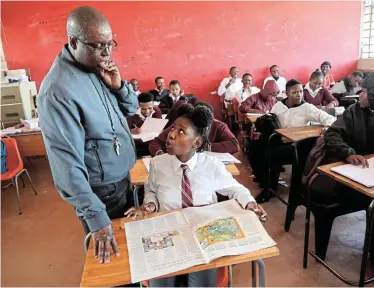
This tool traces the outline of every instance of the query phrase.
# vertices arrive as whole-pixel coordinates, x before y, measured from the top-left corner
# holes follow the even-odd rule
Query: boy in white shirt
[[[243,84],[241,80],[242,80],[239,76],[239,71],[237,67],[231,67],[229,72],[230,76],[231,77],[225,78],[222,80],[218,89],[218,95],[220,96],[224,95],[225,96],[225,100],[232,100],[233,97],[234,99],[235,92],[243,88]]]
[[[157,211],[167,211],[194,206],[200,206],[212,204],[217,202],[217,193],[237,200],[243,209],[252,210],[263,220],[266,216],[265,211],[257,204],[247,188],[237,182],[226,169],[223,163],[216,158],[199,152],[206,144],[208,140],[208,132],[213,120],[213,113],[208,107],[202,106],[193,107],[189,104],[184,104],[188,112],[176,120],[169,134],[166,144],[167,154],[157,156],[152,159],[149,178],[145,186],[145,195],[143,205],[138,209],[132,208],[126,212],[127,216],[135,217],[139,214],[145,214]],[[212,269],[188,274],[188,287],[216,287],[216,269]],[[150,287],[175,287],[178,276],[152,280],[150,282]]]
[[[304,102],[303,97],[303,87],[301,82],[294,79],[292,79],[287,82],[286,87],[286,91],[287,97],[286,99],[275,104],[270,112],[273,113],[277,116],[281,126],[281,128],[287,128],[307,126],[311,121],[319,123],[326,126],[331,126],[332,123],[336,121],[336,117],[332,116],[320,109],[311,104]]]
[[[251,85],[253,80],[252,75],[249,73],[245,73],[242,78],[242,81],[243,87],[237,91],[236,91],[232,100],[236,99],[238,102],[240,104],[252,95],[260,92],[260,89],[255,86],[253,86]]]
[[[131,79],[130,82],[133,88],[133,89],[137,96],[138,96],[142,93],[139,90],[139,83],[137,79]]]
[[[272,65],[270,68],[270,70],[271,76],[266,78],[264,81],[263,88],[264,88],[267,81],[272,80],[276,81],[281,93],[284,93],[286,90],[286,86],[287,80],[283,77],[280,76],[280,68],[276,65]]]

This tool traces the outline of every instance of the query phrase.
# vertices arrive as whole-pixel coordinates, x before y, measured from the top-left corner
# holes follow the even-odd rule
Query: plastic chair
[[[7,150],[6,166],[8,170],[5,173],[1,174],[1,182],[5,181],[12,180],[12,182],[16,187],[19,214],[22,214],[18,182],[18,177],[24,173],[26,174],[34,191],[35,195],[38,195],[33,184],[30,176],[28,172],[24,167],[24,165],[18,149],[17,143],[15,139],[5,137],[1,139],[5,143]]]
[[[217,278],[216,287],[232,287],[232,265],[218,268],[217,274]],[[86,236],[84,240],[84,249],[86,253],[87,253],[89,246],[90,240],[92,236],[91,232],[86,235]],[[142,287],[146,287],[150,286],[148,281],[144,281],[139,285]]]

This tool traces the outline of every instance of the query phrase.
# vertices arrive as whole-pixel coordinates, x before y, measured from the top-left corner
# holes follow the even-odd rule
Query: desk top
[[[276,129],[275,132],[279,134],[281,136],[293,142],[295,142],[308,138],[315,137],[319,137],[321,134],[323,126],[307,126],[303,127],[287,128]]]
[[[115,235],[120,251],[120,256],[117,258],[112,255],[110,264],[98,264],[97,260],[94,256],[92,241],[90,241],[90,246],[86,256],[80,286],[83,287],[104,287],[124,285],[131,283],[131,277],[129,260],[125,230],[118,227],[124,223],[134,221],[130,218],[123,218],[121,219],[113,220],[113,224]],[[280,255],[277,247],[272,247],[270,248],[257,251],[243,255],[222,257],[213,261],[208,264],[200,265],[196,266],[163,276],[161,277],[178,275],[200,271],[215,268],[242,263],[276,256]],[[164,213],[155,213],[148,216],[149,218],[158,216]]]
[[[143,161],[141,159],[137,159],[135,164],[133,168],[130,171],[130,177],[132,185],[144,185],[148,178],[149,173],[145,166]],[[226,167],[227,171],[231,173],[233,176],[237,176],[241,174],[235,165],[236,164],[227,164]]]
[[[360,192],[370,197],[374,198],[374,188],[369,188],[342,175],[332,171],[331,172],[331,168],[347,164],[346,162],[340,161],[341,162],[337,162],[330,164],[321,166],[317,168],[317,171],[332,178],[337,181],[350,187],[355,190]],[[364,157],[368,159],[374,157],[374,154],[371,154]]]
[[[263,114],[261,115],[250,115],[246,114],[246,119],[252,122],[253,123],[255,123],[257,119],[258,118],[262,116],[263,116]]]

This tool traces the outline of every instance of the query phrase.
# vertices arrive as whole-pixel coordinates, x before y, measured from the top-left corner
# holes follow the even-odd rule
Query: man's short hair
[[[296,85],[302,85],[302,84],[299,80],[293,79],[289,80],[286,84],[286,90],[290,90],[288,89]]]

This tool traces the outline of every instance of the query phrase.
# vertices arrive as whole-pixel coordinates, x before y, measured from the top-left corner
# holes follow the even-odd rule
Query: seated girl
[[[189,104],[185,104],[189,112],[178,118],[169,133],[166,143],[167,154],[160,155],[152,159],[149,178],[145,186],[145,193],[143,205],[138,209],[132,208],[126,212],[127,216],[135,217],[139,214],[145,214],[160,211],[167,211],[194,206],[200,206],[212,204],[217,202],[217,193],[237,200],[244,209],[254,211],[264,221],[266,216],[263,209],[256,203],[249,190],[237,182],[226,169],[223,163],[214,157],[199,153],[208,141],[208,131],[213,120],[213,112],[205,106],[194,107]],[[216,269],[187,274],[188,287],[216,287]],[[150,280],[150,287],[174,287],[179,276]]]
[[[304,100],[308,103],[312,104],[318,108],[326,107],[327,108],[331,108],[339,106],[338,100],[333,97],[329,90],[322,86],[323,85],[324,75],[321,71],[317,70],[311,74],[309,81],[304,87]]]

